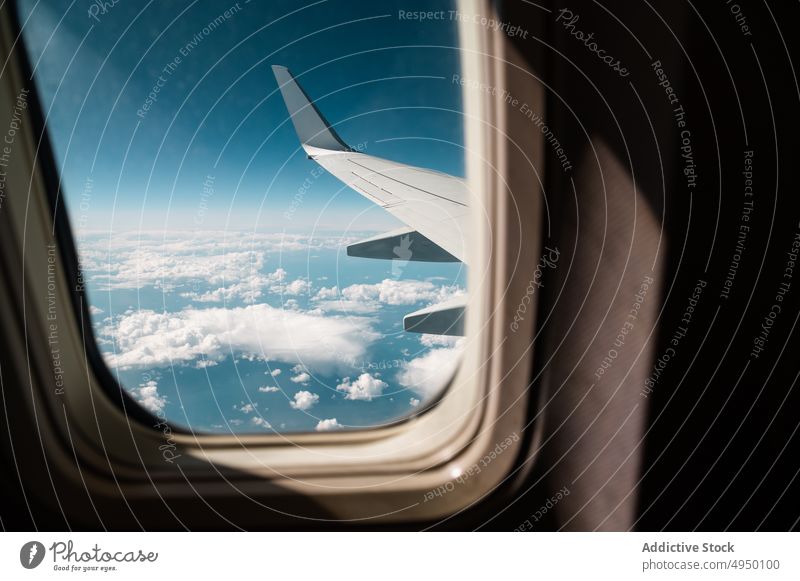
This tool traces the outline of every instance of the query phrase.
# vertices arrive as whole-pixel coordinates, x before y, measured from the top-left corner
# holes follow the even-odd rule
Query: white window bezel
[[[540,241],[528,231],[521,245],[520,216],[527,216],[528,228],[538,223],[540,196],[528,182],[523,186],[530,195],[522,199],[507,195],[523,177],[507,170],[524,150],[529,163],[541,154],[536,139],[506,124],[506,109],[489,92],[464,91],[465,136],[467,177],[472,189],[483,194],[482,207],[473,214],[469,277],[470,300],[466,324],[469,338],[462,362],[450,388],[439,403],[421,415],[389,427],[349,433],[231,436],[171,434],[181,461],[169,464],[163,456],[164,433],[129,419],[104,390],[84,354],[80,317],[73,311],[63,268],[58,270],[59,325],[62,367],[69,382],[61,396],[48,369],[47,331],[46,268],[26,268],[26,324],[31,346],[28,356],[31,406],[41,437],[56,449],[70,449],[74,455],[59,456],[53,468],[80,488],[90,486],[94,495],[123,496],[130,502],[154,498],[196,500],[204,495],[229,495],[246,505],[254,500],[282,512],[310,518],[381,521],[433,519],[451,514],[480,499],[506,477],[521,450],[521,438],[493,460],[490,467],[432,502],[425,502],[426,493],[453,481],[455,475],[478,462],[501,441],[514,434],[521,435],[527,415],[531,353],[530,344],[505,341],[516,301],[524,295],[527,278],[515,266],[520,263],[536,264]],[[37,144],[30,130],[20,133],[17,152],[28,161],[14,166],[8,176],[8,190],[27,194],[8,201],[6,211],[11,212],[17,249],[24,248],[26,265],[45,265],[47,244],[54,243],[52,218]],[[459,20],[463,76],[491,86],[516,87],[518,91],[538,91],[533,78],[522,73],[507,37],[474,19]],[[19,65],[10,59],[5,75],[2,100],[14,98],[9,78],[22,87]],[[461,13],[491,14],[489,2],[459,2]],[[536,302],[517,332],[519,337],[531,337]],[[2,17],[5,31],[13,30],[6,10]],[[4,42],[3,52],[21,50]],[[314,507],[303,504],[302,498],[314,498]],[[50,413],[36,415],[43,405]]]

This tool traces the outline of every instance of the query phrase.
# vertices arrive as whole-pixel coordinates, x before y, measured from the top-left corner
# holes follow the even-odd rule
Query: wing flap
[[[440,262],[458,262],[458,259],[440,247],[418,232],[410,228],[401,228],[347,246],[347,256],[378,259],[411,261]]]

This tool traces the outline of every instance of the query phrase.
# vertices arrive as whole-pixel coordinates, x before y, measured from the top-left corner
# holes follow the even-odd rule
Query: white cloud
[[[343,427],[337,420],[335,417],[330,419],[324,419],[319,421],[315,428],[316,431],[330,431],[340,429]]]
[[[264,393],[272,393],[279,392],[280,390],[281,389],[275,386],[263,386],[258,388],[258,391]]]
[[[339,295],[339,291],[338,286],[334,286],[330,287],[324,287],[319,290],[316,294],[314,298],[318,300],[336,299]]]
[[[287,284],[277,290],[282,293],[288,295],[298,295],[307,294],[310,289],[310,284],[307,280],[301,279],[297,279]]]
[[[289,379],[293,382],[305,385],[310,381],[311,377],[308,373],[303,372]]]
[[[396,305],[412,305],[423,302],[438,303],[464,294],[464,290],[460,287],[447,285],[437,285],[430,281],[385,279],[379,283],[369,284],[356,284],[346,287],[339,292],[337,287],[323,288],[313,297],[319,307],[325,310],[358,313],[369,313],[378,310],[381,304]]]
[[[111,235],[95,233],[85,236],[79,249],[81,264],[84,270],[91,273],[91,280],[105,289],[134,289],[149,286],[164,288],[196,282],[218,286],[218,290],[196,295],[197,300],[216,301],[236,297],[246,299],[258,294],[261,288],[280,282],[260,274],[268,254],[323,249],[337,249],[354,241],[357,237],[324,236],[312,238],[306,235],[249,232],[172,230],[168,232],[158,231],[133,231],[115,232]]]
[[[90,314],[94,315],[98,315],[104,313],[104,310],[93,305],[89,307]]]
[[[420,399],[411,397],[409,401],[411,407],[415,407],[415,408],[419,406],[421,402],[420,403]]]
[[[257,410],[255,408],[259,405],[256,403],[257,404],[250,403],[246,403],[248,404],[243,404],[239,407],[234,406],[234,408],[243,413],[248,414],[253,412]]]
[[[97,274],[92,277],[102,288],[113,289],[132,289],[147,286],[162,287],[166,284],[175,285],[196,282],[219,286],[241,280],[248,275],[255,275],[265,264],[265,252],[249,250],[226,251],[222,250],[212,254],[187,252],[177,253],[168,246],[160,248],[156,245],[143,246],[137,248],[109,253],[111,260],[100,269],[101,274]]]
[[[375,302],[364,302],[357,300],[327,300],[314,302],[323,311],[335,311],[361,315],[378,312],[380,308],[380,304]]]
[[[250,272],[237,277],[233,272],[228,281],[223,281],[224,285],[216,289],[202,293],[194,292],[185,292],[180,295],[198,302],[229,302],[239,299],[246,303],[250,304],[262,297],[265,290],[284,280],[287,273],[283,268],[278,268],[274,272],[265,274],[258,272]]]
[[[460,289],[447,286],[438,286],[429,281],[385,279],[379,283],[373,284],[357,284],[344,288],[341,293],[344,298],[350,300],[375,301],[391,305],[410,305],[425,301],[434,301],[439,302],[461,293]]]
[[[437,347],[441,346],[448,347],[454,347],[462,338],[455,336],[428,334],[420,334],[419,341],[423,346],[430,347]]]
[[[300,391],[294,394],[294,401],[290,402],[290,406],[294,409],[305,411],[309,409],[319,401],[319,395],[306,391]]]
[[[282,370],[278,368],[277,368],[265,373],[269,373],[272,377],[276,377],[282,373]]]
[[[257,426],[261,427],[265,429],[273,429],[270,423],[262,417],[257,416],[252,418],[251,419],[251,423]]]
[[[296,362],[301,360],[318,367],[341,367],[341,362],[362,356],[368,344],[378,339],[379,335],[373,331],[369,320],[356,317],[320,316],[301,312],[287,311],[264,304],[233,308],[187,309],[173,313],[158,313],[151,310],[136,311],[118,318],[114,326],[106,326],[99,331],[102,337],[116,340],[116,353],[104,353],[110,367],[125,369],[137,367],[157,367],[190,362],[202,358],[219,361],[232,354],[272,361]]]
[[[420,395],[422,400],[426,400],[438,394],[452,377],[460,361],[460,354],[464,345],[463,338],[453,347],[434,349],[417,358],[407,362],[397,376],[397,380],[401,385],[414,391]]]
[[[153,414],[162,413],[167,402],[166,397],[162,396],[158,393],[158,386],[156,381],[152,380],[138,386],[138,388],[131,390],[135,400]]]
[[[336,387],[337,391],[346,392],[345,399],[352,400],[363,400],[370,401],[375,397],[380,396],[387,385],[387,383],[375,377],[368,373],[362,373],[356,380],[351,381],[349,377],[343,379],[341,383]]]

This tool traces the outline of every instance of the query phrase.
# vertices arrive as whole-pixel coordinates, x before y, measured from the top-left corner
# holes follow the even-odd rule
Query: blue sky
[[[451,9],[450,2],[383,2],[375,4],[331,0],[317,3],[271,2],[118,3],[103,13],[90,2],[75,2],[66,14],[60,2],[21,2],[25,33],[63,181],[63,190],[81,256],[99,348],[121,383],[150,411],[192,429],[225,432],[276,430],[285,432],[370,427],[410,414],[436,395],[456,366],[459,341],[402,332],[402,315],[464,292],[464,265],[387,262],[346,257],[346,244],[398,225],[395,219],[323,171],[302,152],[269,66],[282,63],[291,69],[341,136],[367,154],[463,176],[461,94],[451,79],[459,70],[455,21],[413,22],[398,20],[398,10]],[[232,13],[208,27],[229,8]]]
[[[366,153],[463,176],[462,128],[460,92],[450,79],[459,71],[455,22],[411,22],[397,19],[398,9],[450,7],[450,2],[400,2],[360,3],[332,0],[305,7],[300,2],[240,2],[235,14],[204,36],[202,29],[235,3],[211,2],[152,4],[140,12],[142,3],[120,2],[96,20],[87,16],[88,2],[76,2],[65,16],[60,2],[40,2],[25,27],[49,115],[48,121],[68,193],[74,196],[90,178],[93,186],[88,227],[126,229],[141,222],[172,227],[191,226],[206,176],[215,176],[215,188],[209,227],[336,228],[367,211],[356,228],[374,224],[377,230],[394,222],[348,189],[326,208],[341,187],[332,176],[321,176],[304,200],[304,210],[288,224],[281,218],[289,200],[314,168],[301,151],[269,67],[274,63],[289,66],[330,121],[350,145],[365,144]],[[137,115],[160,76],[164,79],[157,98],[143,118]],[[181,58],[174,71],[164,74],[164,66]],[[22,1],[24,19],[35,1]]]

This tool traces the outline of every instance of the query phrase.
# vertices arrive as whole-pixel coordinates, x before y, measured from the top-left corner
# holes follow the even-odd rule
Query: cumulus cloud
[[[316,431],[330,431],[340,429],[343,427],[337,420],[336,418],[332,418],[328,419],[324,419],[319,421],[315,428]]]
[[[301,384],[306,385],[310,381],[311,377],[308,373],[302,372],[297,375],[290,378],[292,382]]]
[[[294,394],[292,403],[290,401],[290,405],[293,409],[305,411],[309,409],[320,400],[318,395],[304,390],[305,391],[300,391]]]
[[[208,302],[212,303],[229,302],[239,299],[246,303],[253,303],[258,299],[262,297],[266,289],[270,289],[285,279],[287,273],[282,267],[271,273],[250,272],[236,276],[233,272],[229,279],[219,288],[202,293],[194,292],[185,292],[180,295],[198,302]]]
[[[234,408],[243,413],[247,414],[251,413],[255,411],[258,404],[248,403],[246,404],[242,403],[239,407],[234,406]]]
[[[323,311],[336,311],[359,315],[364,315],[377,312],[380,308],[380,304],[376,302],[365,302],[357,300],[347,300],[339,299],[337,300],[329,300],[317,301],[315,304]]]
[[[156,414],[162,413],[167,402],[166,398],[158,393],[158,386],[156,380],[152,380],[138,386],[138,388],[131,390],[133,395],[134,399],[150,412]]]
[[[272,377],[276,377],[282,373],[282,370],[278,368],[277,368],[265,373],[269,373]]]
[[[349,300],[374,301],[391,305],[410,305],[425,301],[441,302],[459,294],[460,289],[447,286],[438,286],[429,281],[385,279],[379,283],[371,284],[356,284],[344,288],[341,293],[344,298]]]
[[[162,287],[166,284],[175,285],[201,281],[211,285],[223,285],[227,282],[240,281],[248,275],[257,273],[264,266],[265,258],[264,252],[248,250],[224,251],[215,254],[181,253],[171,252],[168,247],[162,248],[155,246],[142,246],[131,250],[113,253],[111,261],[101,270],[102,274],[96,274],[91,278],[104,289],[132,289],[147,286]]]
[[[263,386],[258,388],[258,391],[264,393],[270,393],[279,392],[280,390],[281,389],[275,386]]]
[[[458,366],[463,348],[463,338],[452,347],[434,349],[421,356],[406,362],[397,376],[398,382],[403,386],[410,389],[420,395],[420,399],[426,400],[438,394],[452,377]]]
[[[387,385],[387,383],[368,373],[362,373],[356,380],[351,381],[349,377],[344,378],[340,384],[336,386],[337,391],[341,391],[345,393],[345,399],[352,400],[363,400],[370,401],[375,397],[380,396]]]
[[[323,287],[318,290],[315,296],[316,299],[321,300],[325,300],[334,299],[338,297],[339,293],[338,286],[333,286],[331,287]]]
[[[340,294],[338,286],[320,288],[312,299],[318,307],[324,311],[338,311],[359,314],[366,314],[375,312],[379,310],[380,305],[377,301],[358,299],[346,298]]]
[[[253,358],[291,363],[303,360],[319,368],[340,366],[341,361],[362,357],[368,344],[380,338],[367,319],[352,317],[323,316],[280,309],[263,303],[246,307],[228,308],[188,309],[173,313],[159,313],[149,310],[131,312],[117,319],[116,324],[107,326],[99,330],[101,335],[116,342],[116,353],[104,353],[106,360],[111,367],[126,369],[137,367],[157,367],[190,362],[202,358],[220,361],[232,353]]]
[[[92,305],[92,306],[89,307],[89,310],[90,314],[94,315],[98,315],[104,313],[104,310]]]
[[[420,399],[412,397],[409,401],[411,407],[417,407],[421,404]]]
[[[310,283],[306,280],[302,279],[298,279],[279,288],[278,290],[284,294],[289,295],[297,295],[308,294],[310,287]]]
[[[314,298],[319,307],[325,310],[333,310],[350,312],[359,314],[373,312],[379,309],[381,304],[392,305],[413,305],[425,302],[433,304],[445,301],[465,293],[464,289],[456,286],[444,285],[437,285],[430,281],[385,279],[379,283],[369,284],[356,284],[343,288],[340,293],[337,287],[323,288],[318,291]]]
[[[173,230],[168,232],[158,231],[138,231],[114,232],[111,236],[94,234],[84,238],[79,250],[82,267],[91,274],[91,280],[103,290],[114,289],[134,289],[149,286],[164,288],[200,281],[210,285],[217,285],[219,289],[208,294],[196,294],[197,300],[210,301],[224,300],[225,296],[244,298],[277,281],[259,278],[268,254],[323,249],[336,249],[355,241],[357,237],[324,236],[316,237],[292,234],[219,231],[183,231]]]
[[[258,416],[254,416],[256,417],[251,418],[251,423],[259,427],[266,429],[273,429],[270,423],[262,417]]]
[[[419,341],[423,346],[430,347],[438,347],[442,346],[449,347],[454,347],[462,338],[455,336],[428,334],[420,334]]]

